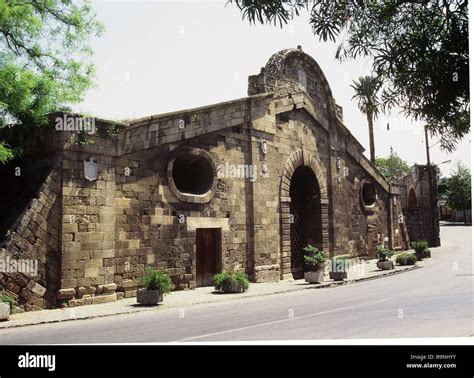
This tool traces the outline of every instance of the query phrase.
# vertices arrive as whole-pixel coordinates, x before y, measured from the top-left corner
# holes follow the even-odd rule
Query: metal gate
[[[304,274],[304,257],[303,248],[305,247],[304,242],[304,235],[302,211],[305,201],[301,197],[293,199],[290,207],[292,216],[292,223],[290,223],[291,256],[291,271],[295,279],[302,278]]]

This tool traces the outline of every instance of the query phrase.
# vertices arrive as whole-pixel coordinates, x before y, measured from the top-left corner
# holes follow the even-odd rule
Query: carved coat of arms
[[[87,158],[89,159],[84,160],[84,174],[86,179],[90,181],[93,181],[97,179],[98,175],[98,170],[99,164],[98,166],[98,161],[91,157]]]

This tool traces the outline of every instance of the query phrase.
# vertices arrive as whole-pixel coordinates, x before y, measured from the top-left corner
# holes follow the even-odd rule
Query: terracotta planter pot
[[[151,290],[144,288],[137,290],[137,302],[140,304],[151,306],[152,305],[156,305],[161,302],[163,301],[163,295],[160,290]]]
[[[377,263],[377,267],[382,270],[389,270],[394,269],[394,264],[392,260],[387,260],[385,261],[378,261]]]

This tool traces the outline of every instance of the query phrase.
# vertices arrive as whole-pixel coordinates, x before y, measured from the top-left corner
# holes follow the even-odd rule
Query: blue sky
[[[100,38],[92,40],[92,47],[95,53],[93,60],[97,70],[97,86],[88,92],[84,102],[77,106],[75,110],[117,120],[135,118],[199,106],[245,97],[247,92],[247,77],[260,71],[272,54],[282,49],[299,45],[318,62],[328,80],[337,103],[343,107],[345,124],[368,151],[368,131],[365,117],[360,113],[355,102],[351,100],[354,91],[350,87],[351,81],[369,72],[370,65],[365,60],[341,63],[334,60],[336,44],[320,42],[312,34],[307,14],[303,14],[281,29],[272,25],[251,25],[241,17],[239,10],[223,1],[189,1],[97,1],[93,3],[99,19],[104,23],[106,30]],[[424,139],[421,124],[412,122],[393,111],[390,115],[381,115],[375,123],[376,156],[387,156],[391,145],[406,162],[424,164],[426,160]],[[457,159],[470,166],[470,138],[466,138],[452,155],[441,152],[438,145],[431,148],[432,161],[439,163],[448,160],[452,162],[440,166],[445,176],[453,169]],[[438,142],[435,138],[430,141],[430,146]],[[386,130],[389,122],[391,131]]]

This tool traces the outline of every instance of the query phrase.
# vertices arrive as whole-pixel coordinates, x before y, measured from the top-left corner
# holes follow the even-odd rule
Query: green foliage
[[[1,141],[0,142],[0,163],[5,163],[10,160],[14,158],[14,152],[10,149],[8,145]]]
[[[0,43],[3,47],[0,51],[0,128],[8,124],[46,125],[47,121],[47,114],[59,110],[67,110],[69,104],[76,103],[82,100],[85,93],[93,84],[94,69],[89,60],[91,53],[88,43],[90,36],[98,36],[102,30],[102,26],[96,19],[91,4],[87,2],[75,2],[68,0],[17,1],[0,0]],[[12,151],[4,144],[0,144],[0,148]]]
[[[0,302],[8,304],[10,307],[10,311],[13,312],[17,303],[16,302],[14,298],[12,296],[5,292],[0,292]]]
[[[304,259],[305,263],[311,267],[316,268],[321,264],[325,262],[326,258],[323,252],[321,251],[317,248],[309,244],[304,248],[304,251],[308,253],[304,255]]]
[[[216,273],[212,278],[213,284],[216,290],[222,292],[234,292],[236,287],[241,287],[242,291],[246,291],[249,287],[249,279],[246,273],[240,272],[229,273],[229,272]]]
[[[424,257],[427,258],[431,258],[431,251],[428,249],[427,248],[424,252]]]
[[[356,91],[352,99],[357,100],[359,109],[366,115],[368,123],[370,148],[370,159],[372,163],[375,163],[375,145],[373,127],[373,120],[377,117],[381,105],[378,97],[378,93],[381,85],[381,81],[377,77],[369,76],[361,77],[350,86]]]
[[[391,182],[395,182],[402,177],[406,175],[410,172],[410,168],[408,164],[398,156],[396,152],[395,153],[392,147],[390,149],[390,155],[386,158],[377,157],[375,161],[376,166],[387,180]]]
[[[357,100],[360,111],[365,114],[375,117],[379,114],[381,104],[378,97],[378,92],[380,88],[381,84],[378,78],[371,76],[366,76],[364,77],[360,77],[357,81],[353,81],[351,85],[355,92],[352,98],[353,99]]]
[[[88,133],[82,130],[78,132],[77,131],[76,137],[75,144],[78,145],[84,146],[91,145],[95,144],[95,141],[87,136],[89,136],[89,134]]]
[[[418,253],[423,253],[427,250],[429,246],[427,241],[425,240],[421,240],[417,241],[414,241],[410,243],[412,248]]]
[[[145,273],[142,281],[145,287],[150,290],[158,290],[164,294],[169,293],[172,289],[172,284],[171,279],[167,273],[161,272],[150,266],[145,269]]]
[[[243,16],[253,23],[278,22],[282,26],[306,8],[310,13],[310,24],[314,34],[324,41],[339,41],[336,58],[342,60],[354,60],[365,58],[372,63],[372,73],[383,82],[381,100],[386,109],[399,105],[405,114],[426,123],[431,133],[441,137],[441,147],[452,152],[458,141],[469,133],[470,125],[468,25],[468,0],[438,1],[339,1],[317,0],[313,2],[298,0],[277,1],[229,0],[238,6]]]
[[[382,246],[378,246],[377,249],[378,262],[379,261],[386,261],[390,259],[393,256],[394,252],[389,250]]]
[[[105,132],[107,136],[113,139],[117,139],[118,136],[121,130],[121,128],[117,127],[108,127]]]
[[[254,24],[258,21],[260,23],[272,23],[276,25],[278,21],[280,27],[287,23],[294,15],[298,16],[301,8],[307,8],[306,1],[300,0],[293,1],[251,0],[229,0],[228,3],[235,3],[242,12],[242,18],[247,18],[250,22]]]
[[[396,262],[397,264],[402,266],[407,265],[415,265],[417,261],[417,260],[416,256],[412,253],[408,253],[404,252],[396,256]]]
[[[220,291],[222,287],[225,280],[230,280],[231,274],[232,273],[225,272],[221,272],[223,273],[218,273],[213,276],[212,279],[213,284],[215,287],[215,289]]]
[[[457,210],[463,210],[471,208],[471,176],[469,168],[465,166],[460,163],[458,163],[456,171],[452,173],[451,177],[446,180],[446,185],[447,205],[451,208]]]

